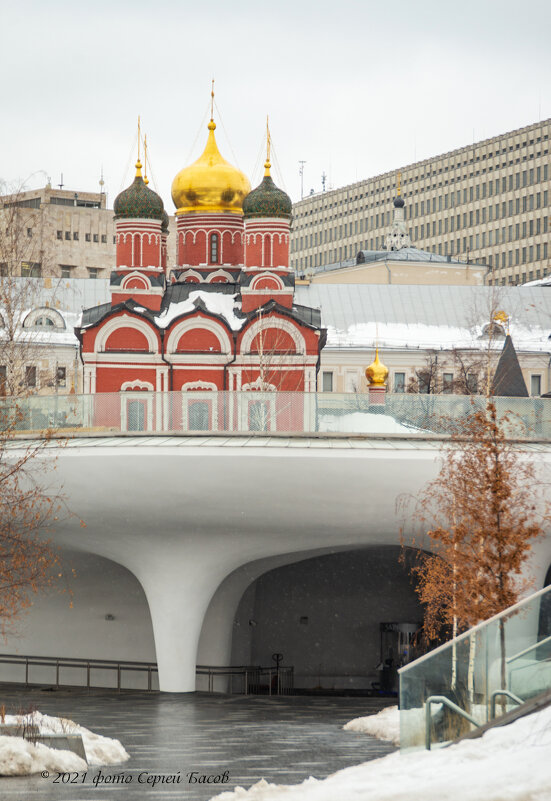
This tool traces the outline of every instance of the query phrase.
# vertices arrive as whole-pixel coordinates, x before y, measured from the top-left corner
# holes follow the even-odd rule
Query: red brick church
[[[116,266],[110,278],[111,303],[85,310],[76,332],[81,344],[85,393],[152,392],[201,392],[201,401],[195,405],[190,395],[177,408],[184,428],[217,428],[218,403],[205,401],[205,391],[243,390],[315,392],[320,353],[326,339],[320,324],[320,311],[294,304],[294,275],[289,266],[289,236],[292,208],[290,197],[275,185],[270,175],[270,141],[262,184],[252,191],[247,177],[221,157],[215,138],[215,122],[210,118],[206,147],[197,161],[179,172],[172,183],[172,197],[176,207],[177,266],[167,266],[168,216],[159,195],[148,187],[138,158],[135,180],[115,199]],[[166,429],[168,411],[160,403],[142,404],[140,428]]]

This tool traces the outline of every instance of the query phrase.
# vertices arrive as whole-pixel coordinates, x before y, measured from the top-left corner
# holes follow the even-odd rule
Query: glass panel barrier
[[[133,391],[84,395],[36,395],[21,399],[1,398],[0,403],[0,423],[10,421],[17,433],[53,430],[69,433],[149,433],[226,432],[263,434],[278,433],[402,436],[423,438],[449,434],[457,423],[477,409],[484,409],[485,397],[452,395],[423,395],[387,392],[384,403],[370,403],[368,393],[323,393],[240,391],[232,392],[191,390],[184,392],[158,392]],[[499,398],[495,400],[500,418],[509,415],[508,429],[514,439],[551,440],[551,398]]]
[[[551,689],[551,587],[547,587],[476,627],[400,669],[400,725],[402,750],[423,748],[428,734],[433,745],[452,741],[475,727],[443,703],[432,703],[430,732],[426,731],[426,701],[432,696],[443,696],[458,706],[480,725],[511,710],[516,705]]]

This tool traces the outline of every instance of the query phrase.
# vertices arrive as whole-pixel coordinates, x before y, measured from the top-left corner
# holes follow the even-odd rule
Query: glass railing
[[[452,741],[476,727],[504,714],[519,704],[551,689],[551,586],[532,595],[514,606],[400,669],[400,717],[401,749],[407,750],[432,746]]]
[[[456,395],[387,394],[384,403],[370,404],[368,393],[354,394],[250,391],[220,392],[194,390],[185,392],[150,392],[134,391],[80,395],[36,395],[17,400],[5,398],[0,401],[0,417],[11,422],[18,432],[35,432],[54,429],[70,432],[141,433],[315,433],[389,435],[417,437],[447,434],[475,408],[484,408],[486,398]],[[510,415],[508,427],[512,437],[551,440],[551,399],[533,398],[497,398],[498,415]]]

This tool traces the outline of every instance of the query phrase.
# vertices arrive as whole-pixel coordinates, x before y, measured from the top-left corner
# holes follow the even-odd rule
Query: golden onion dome
[[[209,133],[206,146],[202,155],[191,165],[181,170],[174,179],[172,186],[172,198],[176,208],[176,215],[195,213],[226,213],[243,214],[242,207],[244,199],[250,191],[250,184],[245,174],[225,160],[219,152],[214,133],[216,126],[212,118],[208,126]]]
[[[377,348],[374,362],[366,368],[365,373],[368,383],[372,386],[384,386],[389,373],[388,368],[380,361]]]

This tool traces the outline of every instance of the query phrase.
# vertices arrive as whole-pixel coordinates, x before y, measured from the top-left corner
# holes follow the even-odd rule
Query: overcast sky
[[[300,198],[299,160],[305,160],[304,191],[321,191],[321,173],[327,174],[327,187],[336,187],[426,158],[551,116],[551,60],[549,54],[551,3],[547,0],[416,0],[334,0],[283,0],[268,3],[261,0],[94,0],[90,3],[61,0],[0,1],[1,75],[0,178],[9,182],[27,181],[28,186],[43,185],[49,175],[55,186],[63,172],[65,188],[77,191],[97,191],[102,165],[110,207],[117,193],[132,180],[138,113],[149,141],[154,186],[171,214],[170,186],[175,173],[199,156],[205,141],[211,77],[215,77],[217,137],[223,156],[246,172],[254,187],[259,181],[267,113],[278,163],[274,178],[296,199]]]

